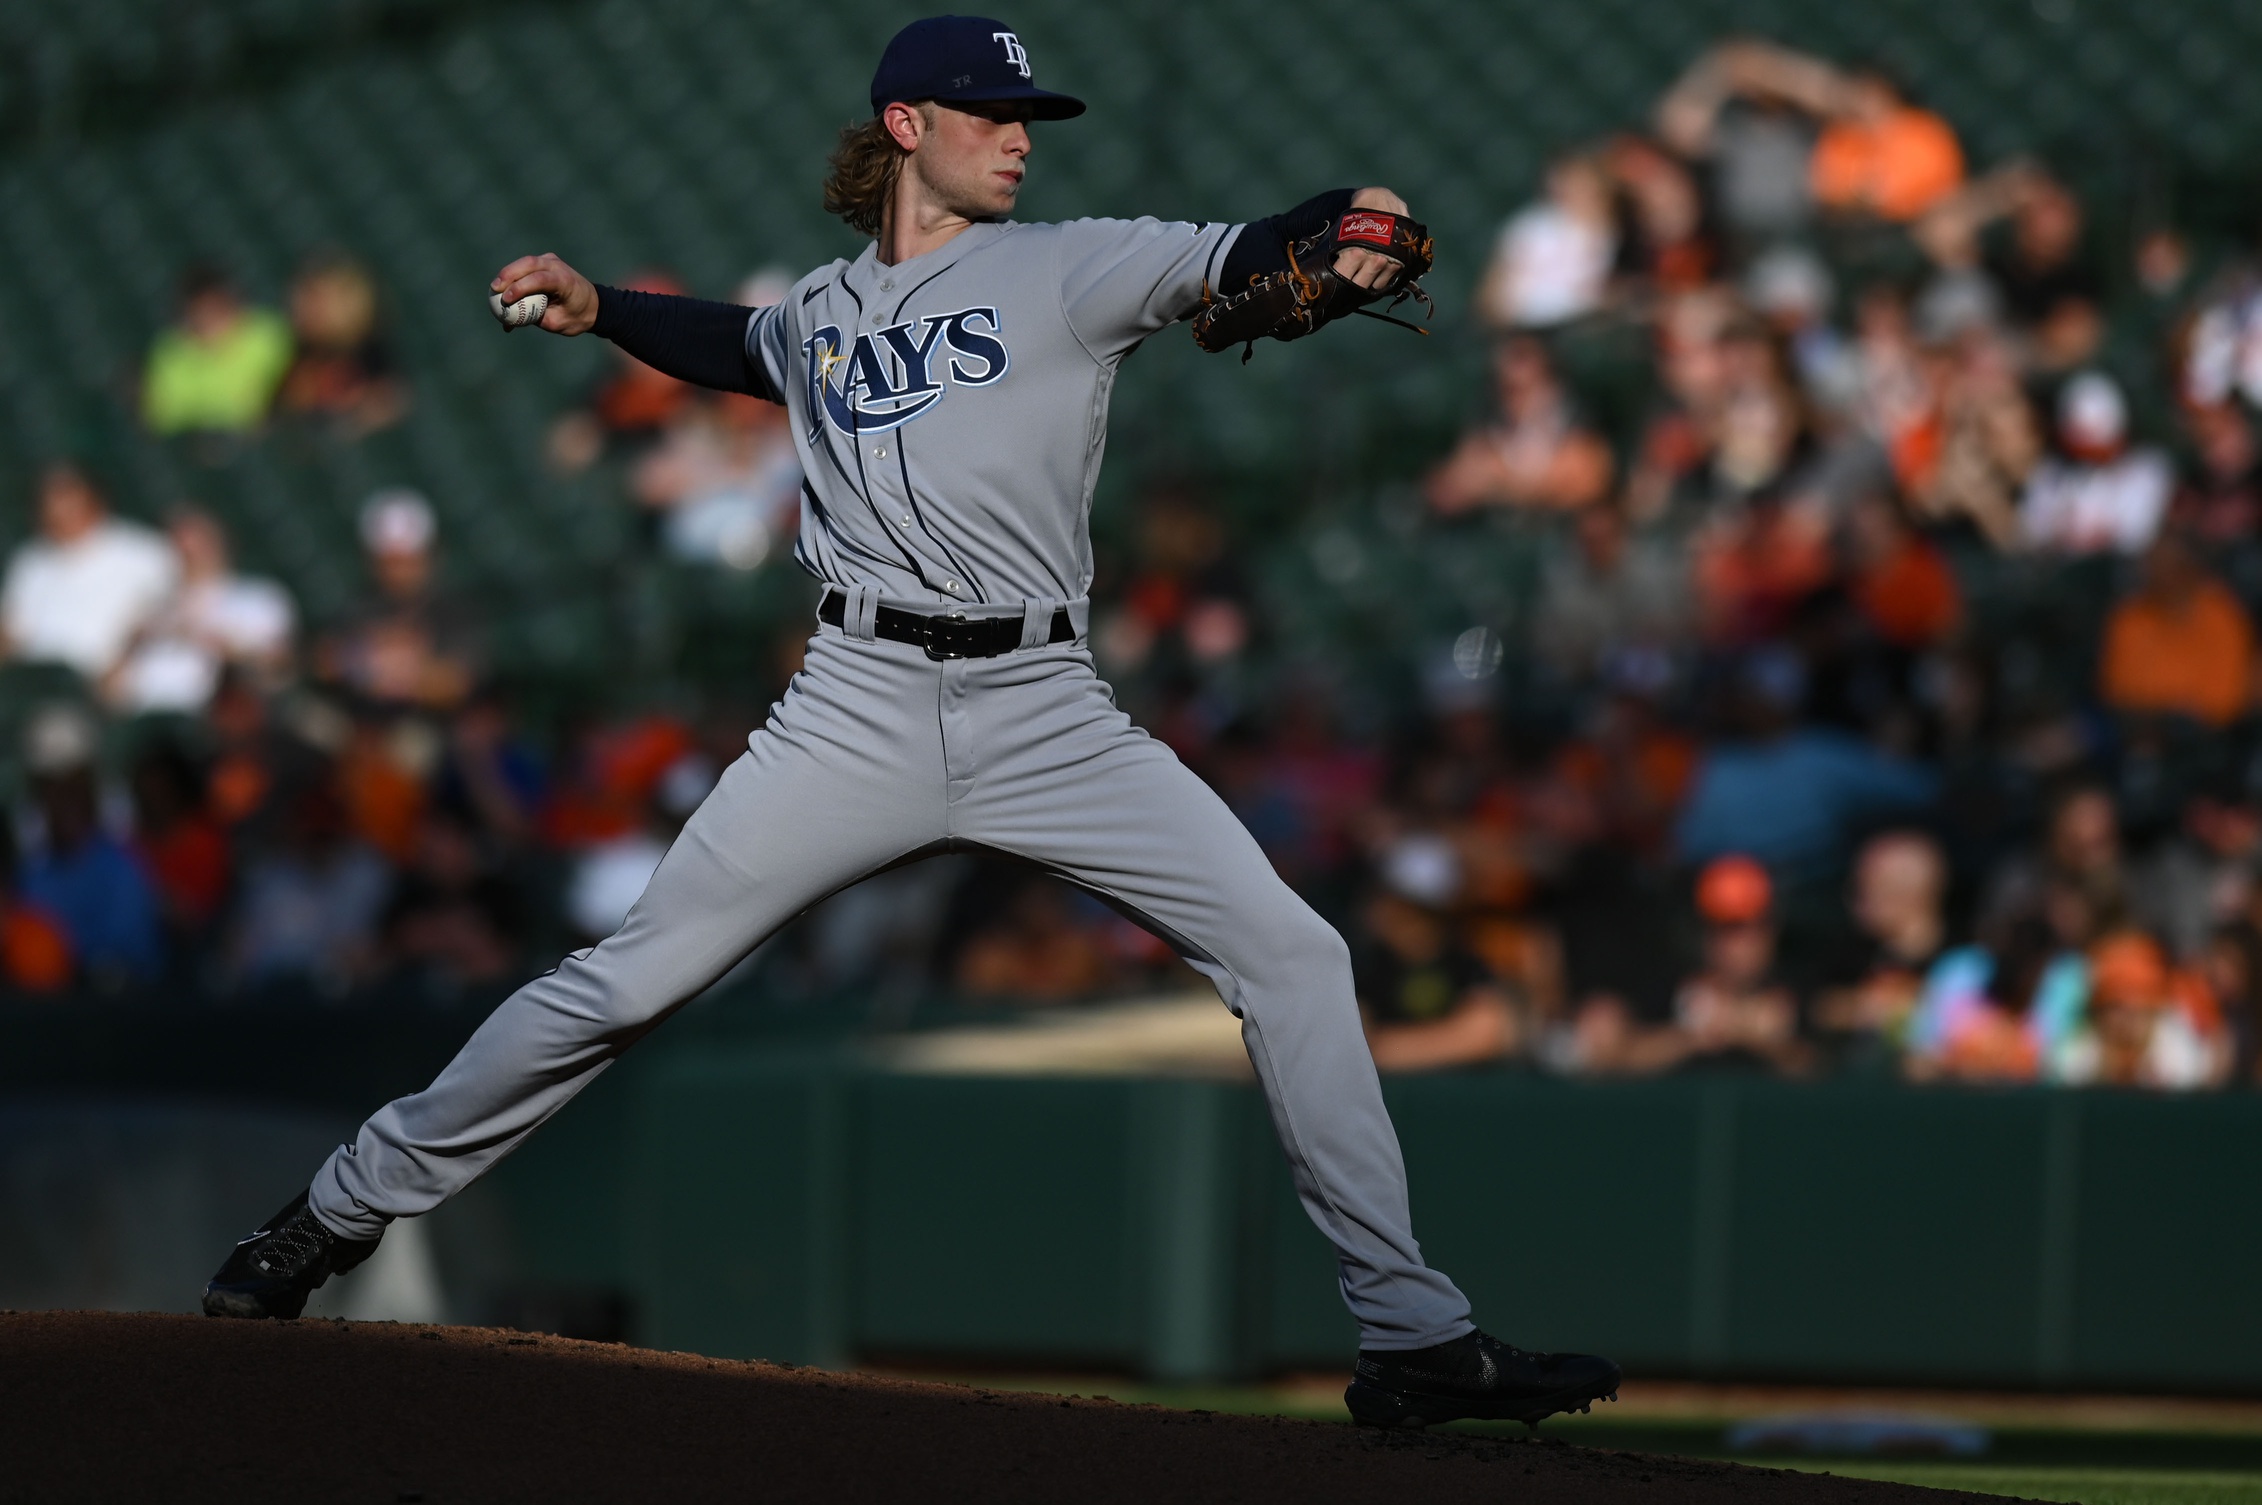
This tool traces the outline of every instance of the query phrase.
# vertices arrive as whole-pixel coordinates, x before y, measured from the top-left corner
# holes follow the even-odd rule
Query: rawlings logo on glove
[[[1304,337],[1337,318],[1353,312],[1427,333],[1427,329],[1365,306],[1387,296],[1392,309],[1412,297],[1429,313],[1435,305],[1417,280],[1433,266],[1433,241],[1425,226],[1405,216],[1377,210],[1352,210],[1339,217],[1319,233],[1288,245],[1288,268],[1253,279],[1244,290],[1217,297],[1204,287],[1202,306],[1190,324],[1195,341],[1203,349],[1216,354],[1241,344],[1246,363],[1258,337],[1288,341]],[[1400,269],[1389,287],[1365,289],[1333,270],[1338,254],[1349,247],[1369,250],[1395,261]]]
[[[1352,211],[1342,216],[1337,225],[1335,238],[1339,244],[1356,242],[1381,248],[1387,252],[1392,245],[1398,217],[1387,212],[1367,211]]]

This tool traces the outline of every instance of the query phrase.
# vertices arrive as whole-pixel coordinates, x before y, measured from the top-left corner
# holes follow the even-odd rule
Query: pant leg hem
[[[1418,1351],[1454,1341],[1478,1330],[1474,1323],[1465,1318],[1457,1321],[1438,1331],[1435,1335],[1414,1339],[1396,1335],[1384,1340],[1370,1340],[1362,1335],[1361,1352],[1398,1353]]]

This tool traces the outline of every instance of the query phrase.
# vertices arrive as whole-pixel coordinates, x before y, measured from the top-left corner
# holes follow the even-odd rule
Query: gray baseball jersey
[[[1104,451],[1109,400],[1119,363],[1143,340],[1195,308],[1205,281],[1211,286],[1238,227],[1143,220],[976,224],[934,251],[891,267],[878,262],[875,247],[806,276],[785,300],[749,320],[747,349],[793,416],[807,484],[797,558],[819,578],[842,587],[871,586],[892,603],[978,605],[1081,598],[1093,575],[1086,517]]]
[[[1103,450],[1109,393],[1122,356],[1195,305],[1235,229],[1145,221],[978,225],[927,256],[885,267],[871,253],[814,274],[748,324],[749,349],[795,420],[807,477],[801,559],[848,598],[841,624],[820,623],[803,672],[682,832],[619,932],[506,999],[429,1089],[385,1106],[333,1155],[309,1190],[315,1216],[346,1238],[376,1237],[390,1219],[428,1211],[507,1153],[637,1040],[808,906],[879,867],[946,849],[995,851],[1045,867],[1140,916],[1212,983],[1236,1016],[1305,1209],[1338,1250],[1341,1287],[1368,1349],[1419,1349],[1471,1331],[1466,1298],[1423,1260],[1411,1232],[1404,1168],[1359,1021],[1344,941],[1289,888],[1215,793],[1117,710],[1083,640],[1091,570],[1086,515]],[[1021,648],[992,658],[939,660],[874,633],[873,607],[886,604],[1021,618]],[[1078,640],[1051,644],[1047,629],[1065,604]]]

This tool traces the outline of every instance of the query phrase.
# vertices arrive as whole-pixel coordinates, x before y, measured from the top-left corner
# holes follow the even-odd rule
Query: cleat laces
[[[326,1232],[308,1215],[302,1213],[286,1221],[268,1234],[254,1262],[264,1273],[289,1277],[303,1273],[323,1251],[327,1243]]]

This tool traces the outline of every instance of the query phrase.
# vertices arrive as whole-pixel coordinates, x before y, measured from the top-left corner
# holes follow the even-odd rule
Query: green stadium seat
[[[147,514],[196,484],[316,603],[347,600],[360,584],[352,517],[372,484],[408,481],[433,493],[472,584],[494,580],[531,624],[504,637],[543,663],[614,652],[604,609],[536,611],[546,578],[587,582],[619,555],[631,524],[610,473],[562,484],[541,468],[538,434],[605,361],[598,349],[504,344],[477,312],[477,287],[497,256],[552,246],[609,278],[663,262],[714,294],[762,262],[808,265],[854,245],[814,204],[822,150],[855,114],[872,44],[897,13],[861,0],[797,13],[725,0],[563,0],[540,13],[409,0],[83,0],[73,5],[0,6],[0,50],[39,59],[26,86],[67,104],[76,79],[190,81],[178,110],[87,115],[101,129],[0,140],[0,246],[19,285],[0,296],[0,499],[44,450],[85,429],[120,460],[122,501]],[[1326,0],[1302,32],[1245,0],[1208,7],[1193,49],[1131,12],[1050,1],[1022,20],[1045,69],[1100,101],[1103,117],[1043,142],[1032,197],[1081,212],[1257,213],[1370,170],[1400,177],[1442,238],[1439,291],[1460,297],[1504,215],[1529,196],[1546,153],[1585,134],[1642,124],[1660,86],[1709,42],[1739,27],[1843,55],[1891,56],[1956,122],[1977,162],[2098,132],[2098,99],[2171,158],[2226,165],[2249,161],[2262,141],[2262,92],[2245,87],[2241,62],[2262,47],[2262,7],[2174,3],[2083,7],[2079,27],[2051,27],[2025,6],[1815,6],[1795,0],[1596,0],[1583,7],[1529,0],[1416,0],[1402,8],[1411,42],[1374,46],[1368,9]],[[207,473],[132,432],[130,375],[169,308],[181,264],[208,255],[271,297],[308,249],[337,244],[370,261],[384,286],[418,402],[402,430],[333,454],[317,450]],[[1308,400],[1380,349],[1350,337],[1269,355],[1248,370],[1161,348],[1128,367],[1119,393],[1118,468],[1138,463],[1144,435],[1237,467],[1280,465],[1393,429],[1447,425],[1478,381],[1476,352],[1445,334],[1381,383],[1388,407],[1335,435]],[[1529,538],[1477,532],[1435,556],[1377,535],[1372,573],[1321,593],[1425,633],[1476,611],[1510,611],[1529,587]],[[198,93],[260,47],[312,47],[405,4],[434,20],[432,35],[347,46],[299,73]],[[1466,136],[1472,107],[1504,112],[1502,137],[1475,151]],[[702,612],[753,611],[743,582],[721,581]],[[1404,125],[1404,140],[1378,140],[1342,100]]]

